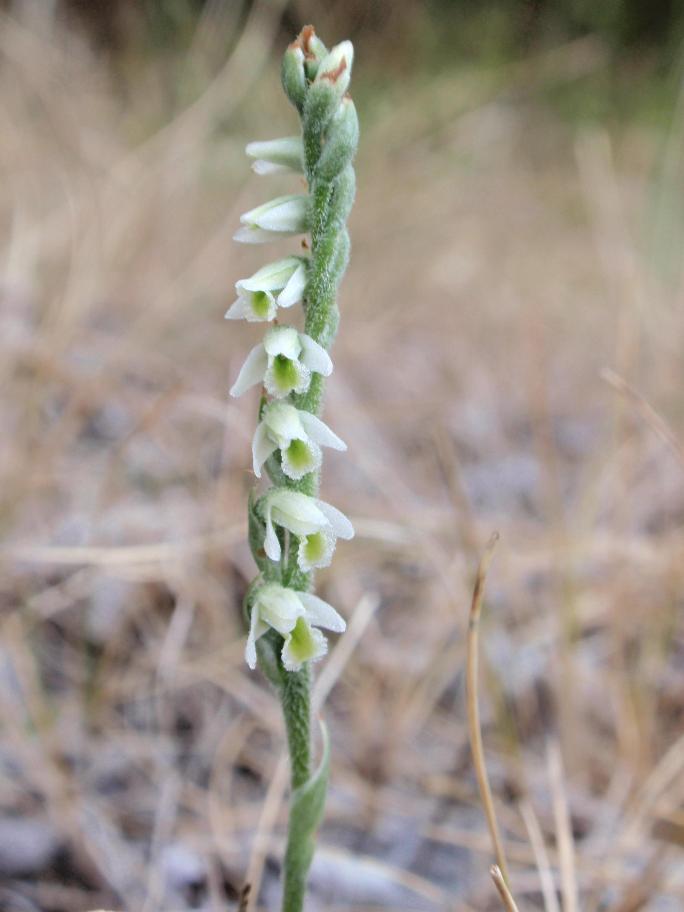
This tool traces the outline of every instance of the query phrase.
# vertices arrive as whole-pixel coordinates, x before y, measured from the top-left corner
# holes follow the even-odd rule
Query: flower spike
[[[235,284],[236,298],[225,317],[269,324],[281,311],[302,302],[303,330],[277,322],[265,328],[262,341],[250,351],[229,393],[237,397],[255,385],[263,386],[258,423],[252,442],[253,473],[260,479],[265,464],[272,483],[263,494],[250,493],[248,511],[248,542],[260,573],[247,591],[244,606],[249,632],[244,656],[251,669],[258,664],[280,694],[290,751],[292,798],[284,872],[284,912],[303,912],[304,891],[316,827],[320,821],[327,779],[327,749],[316,773],[311,773],[310,712],[310,676],[307,665],[327,653],[328,644],[322,630],[343,631],[346,624],[334,608],[312,593],[314,570],[330,564],[338,538],[351,539],[355,533],[347,516],[318,497],[323,447],[346,450],[344,442],[320,419],[326,382],[334,367],[329,352],[338,328],[337,289],[349,262],[350,240],[346,223],[355,195],[354,159],[359,131],[357,112],[348,93],[354,56],[352,44],[346,40],[328,49],[308,24],[284,52],[281,74],[283,90],[298,112],[302,135],[251,143],[245,148],[257,175],[303,173],[307,192],[278,197],[241,215],[236,241],[257,244],[307,233],[302,245],[307,256],[289,256],[265,266]]]

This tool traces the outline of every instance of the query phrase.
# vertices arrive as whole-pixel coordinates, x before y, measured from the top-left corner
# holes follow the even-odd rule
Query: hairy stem
[[[332,204],[336,188],[329,183],[316,187],[310,185],[313,203],[312,220],[312,250],[310,274],[305,301],[306,313],[304,331],[327,349],[332,343],[337,326],[336,289],[338,278],[330,279],[336,273],[337,249],[337,236],[331,236],[331,225],[334,208]],[[293,790],[304,785],[310,774],[310,669],[306,667],[297,673],[285,673],[281,694],[291,762],[291,781]],[[300,827],[295,806],[292,806],[288,827],[288,840],[284,863],[283,912],[299,912],[303,909],[310,858],[300,845]],[[285,562],[289,577],[287,584],[301,590],[311,588],[314,574],[301,572],[297,567],[297,540],[290,536]],[[321,410],[324,390],[324,377],[315,373],[306,393],[292,397],[297,407],[318,415]],[[309,474],[299,481],[285,480],[288,487],[313,495],[319,492],[320,470]]]
[[[293,790],[304,784],[309,779],[311,768],[310,732],[310,669],[306,664],[299,672],[284,672],[280,690],[287,737],[291,768],[291,786]]]
[[[286,728],[291,768],[291,787],[292,791],[303,786],[309,779],[311,768],[310,706],[310,671],[307,665],[298,672],[284,673],[281,689],[281,699]],[[294,807],[290,814],[287,846],[284,862],[282,912],[302,912],[307,884],[308,864],[302,864]]]

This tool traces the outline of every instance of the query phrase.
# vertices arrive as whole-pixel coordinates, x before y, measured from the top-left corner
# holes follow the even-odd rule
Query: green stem
[[[310,671],[308,666],[304,666],[300,672],[284,672],[281,687],[281,699],[286,729],[291,768],[291,787],[292,791],[304,785],[308,780],[311,772],[310,701]],[[301,860],[297,822],[292,811],[289,819],[287,847],[284,860],[282,912],[299,912],[303,909],[307,883],[308,865]]]
[[[308,780],[311,770],[310,727],[310,672],[307,664],[299,672],[283,672],[280,692],[287,737],[291,768],[291,786],[293,790],[301,786]]]

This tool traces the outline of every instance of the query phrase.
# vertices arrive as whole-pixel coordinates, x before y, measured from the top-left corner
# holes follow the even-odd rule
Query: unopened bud
[[[284,91],[293,105],[301,112],[303,108],[307,85],[304,65],[305,61],[304,50],[294,42],[285,52],[282,63],[281,78]]]
[[[344,41],[332,48],[332,49],[319,65],[314,83],[329,82],[340,100],[346,92],[350,83],[354,52],[352,42]]]
[[[358,144],[359,132],[358,118],[354,104],[350,97],[345,97],[334,114],[327,131],[327,138],[316,167],[316,176],[326,182],[334,179],[352,161]]]

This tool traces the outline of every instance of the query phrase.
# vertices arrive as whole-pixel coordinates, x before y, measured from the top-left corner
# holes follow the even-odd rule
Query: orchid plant
[[[352,539],[353,527],[345,515],[318,497],[323,446],[343,451],[347,446],[320,418],[325,380],[334,370],[329,351],[338,327],[337,289],[348,264],[350,246],[346,223],[354,199],[355,179],[352,164],[358,141],[358,121],[354,104],[348,95],[354,49],[348,40],[328,50],[308,25],[288,48],[282,63],[282,85],[301,120],[301,136],[251,143],[245,149],[257,174],[304,173],[309,193],[278,197],[243,214],[235,241],[258,244],[308,233],[311,241],[302,245],[307,255],[292,255],[265,266],[236,284],[237,299],[225,317],[269,324],[262,341],[250,351],[230,392],[237,397],[258,384],[263,389],[252,447],[253,469],[259,479],[264,468],[272,484],[263,494],[252,493],[249,502],[249,542],[260,573],[247,590],[244,609],[249,631],[244,658],[252,670],[258,664],[279,694],[283,709],[291,763],[291,805],[284,869],[283,912],[298,912],[303,908],[307,875],[313,854],[315,833],[322,817],[328,774],[328,743],[324,732],[323,758],[316,771],[312,771],[310,717],[310,664],[328,652],[324,630],[340,633],[346,622],[333,607],[312,593],[314,569],[329,566],[338,538]],[[275,322],[280,313],[301,302],[304,314],[304,332]]]

